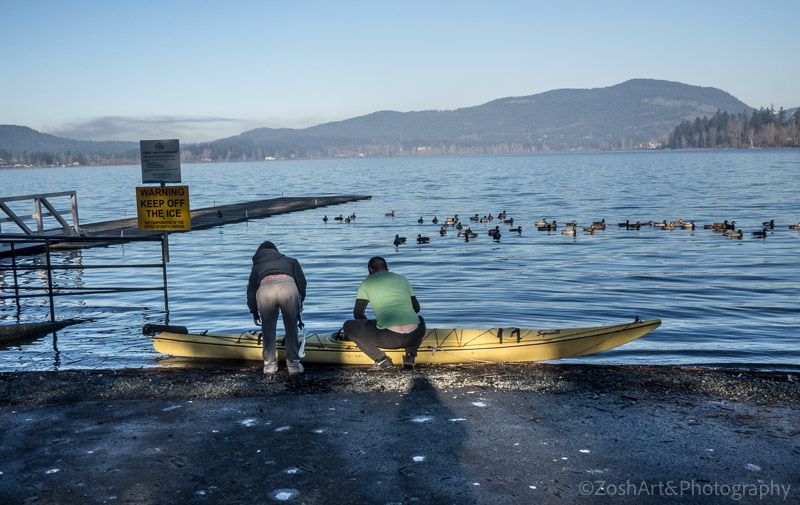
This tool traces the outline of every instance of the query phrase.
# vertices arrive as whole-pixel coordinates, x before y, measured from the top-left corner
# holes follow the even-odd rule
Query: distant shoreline
[[[604,150],[581,150],[534,152],[504,153],[442,154],[413,155],[403,156],[377,156],[319,157],[303,157],[285,158],[270,160],[229,160],[207,161],[182,161],[182,164],[192,165],[239,163],[269,163],[283,161],[306,161],[374,159],[425,158],[468,157],[493,156],[527,156],[577,154],[611,154],[618,153],[691,152],[754,151],[768,151],[800,149],[800,147],[735,148],[723,147],[721,148],[694,148],[672,149],[667,148],[655,149],[626,149]],[[35,165],[17,166],[0,165],[0,170],[9,169],[67,168],[74,167],[103,167],[134,166],[139,165],[141,161],[121,162],[117,159],[115,162],[103,163],[96,163],[88,165]]]

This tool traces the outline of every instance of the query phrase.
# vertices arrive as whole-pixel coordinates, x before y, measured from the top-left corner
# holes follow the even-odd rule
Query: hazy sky
[[[226,137],[257,127],[304,127],[385,110],[443,110],[478,105],[500,97],[531,95],[555,89],[607,87],[634,78],[655,78],[723,89],[752,107],[800,107],[799,0],[583,1],[467,1],[405,0],[251,1],[3,0],[0,36],[0,124],[16,124],[70,138],[89,140],[171,138],[194,142]]]

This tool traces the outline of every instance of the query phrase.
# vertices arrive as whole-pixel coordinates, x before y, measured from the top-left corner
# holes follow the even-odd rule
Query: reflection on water
[[[351,315],[354,297],[371,255],[386,256],[390,268],[410,278],[429,324],[441,327],[576,327],[657,318],[664,322],[660,329],[619,349],[576,361],[606,363],[767,365],[784,369],[800,362],[796,333],[798,288],[796,269],[800,233],[787,227],[800,221],[796,190],[800,185],[800,153],[789,151],[730,152],[708,153],[642,153],[350,160],[194,165],[185,166],[183,182],[192,186],[192,208],[263,198],[270,192],[305,196],[319,194],[372,194],[373,199],[170,236],[169,292],[170,322],[197,331],[240,333],[253,325],[244,302],[251,254],[263,239],[273,240],[284,253],[299,258],[310,282],[303,316],[311,332],[334,331]],[[163,366],[140,330],[145,323],[164,323],[163,300],[159,292],[126,292],[57,299],[57,315],[93,320],[58,332],[59,368]],[[34,172],[49,192],[77,188],[84,222],[111,219],[132,211],[138,166]],[[158,256],[155,245],[137,243],[66,253],[58,261],[73,264],[153,262]],[[57,281],[66,285],[105,286],[160,284],[160,272],[87,270],[63,272]],[[1,352],[0,370],[54,369],[52,338]],[[663,220],[708,223],[734,219],[744,232],[743,239],[729,239],[708,229],[662,231],[651,226],[633,230],[617,227],[617,222]],[[537,231],[534,222],[545,218],[563,223],[575,219],[581,227],[605,218],[607,229],[565,237],[560,231]],[[451,228],[444,237],[430,220],[458,214],[479,236],[467,242]],[[26,301],[21,314],[26,321],[48,318],[47,301]],[[505,209],[514,225],[468,221],[468,215],[496,215]],[[771,218],[779,223],[766,239],[754,239],[750,234]],[[19,195],[30,191],[4,170],[0,175]],[[15,304],[6,300],[2,314],[4,322],[16,318]],[[487,230],[499,225],[503,235],[499,243],[491,241]],[[99,194],[87,177],[98,177],[109,189]],[[33,272],[23,282],[42,287],[42,276]],[[321,218],[354,214],[350,224]],[[394,234],[409,237],[406,245],[394,248]],[[252,180],[269,181],[269,188],[252,190]],[[417,233],[431,237],[430,244],[416,245]],[[2,280],[5,293],[11,280],[6,272]],[[506,230],[521,224],[521,235]],[[225,192],[215,182],[225,177]],[[776,183],[763,182],[766,171]]]

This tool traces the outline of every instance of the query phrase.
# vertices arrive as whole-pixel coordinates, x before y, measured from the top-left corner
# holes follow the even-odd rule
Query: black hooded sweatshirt
[[[253,264],[247,288],[247,304],[250,311],[254,316],[258,316],[258,309],[256,300],[256,296],[261,280],[268,275],[274,275],[283,274],[291,276],[294,280],[301,298],[301,301],[305,299],[306,293],[307,282],[301,267],[296,259],[286,256],[274,249],[265,248],[256,252],[252,258]]]

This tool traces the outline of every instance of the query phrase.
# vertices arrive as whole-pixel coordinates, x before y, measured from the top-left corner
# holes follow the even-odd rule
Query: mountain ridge
[[[714,114],[718,109],[736,113],[754,110],[728,93],[716,88],[693,86],[676,82],[647,79],[633,79],[610,87],[586,89],[559,89],[532,95],[499,98],[480,105],[451,110],[412,111],[408,112],[378,111],[365,115],[301,129],[281,129],[259,128],[214,142],[242,140],[257,143],[297,141],[302,137],[309,140],[364,142],[438,142],[442,141],[521,142],[547,144],[543,139],[554,134],[559,138],[550,141],[552,150],[622,148],[629,146],[615,145],[623,135],[635,143],[647,142],[668,133],[682,120]]]
[[[105,141],[75,140],[40,132],[27,126],[9,125],[0,125],[0,148],[13,152],[45,152],[62,154],[68,152],[108,155],[122,153],[131,149],[138,149],[138,142],[130,141]]]
[[[262,160],[266,158],[309,158],[351,156],[393,156],[415,154],[458,154],[630,149],[656,144],[665,139],[682,120],[714,115],[718,110],[736,114],[755,110],[723,90],[655,79],[632,79],[612,86],[586,89],[557,89],[531,95],[503,97],[478,105],[449,110],[398,111],[382,110],[363,115],[300,129],[263,127],[209,142],[182,144],[184,158],[188,161]],[[68,152],[129,159],[138,155],[138,142],[73,140],[42,133],[24,126],[0,125],[0,149],[13,153],[23,151]]]

